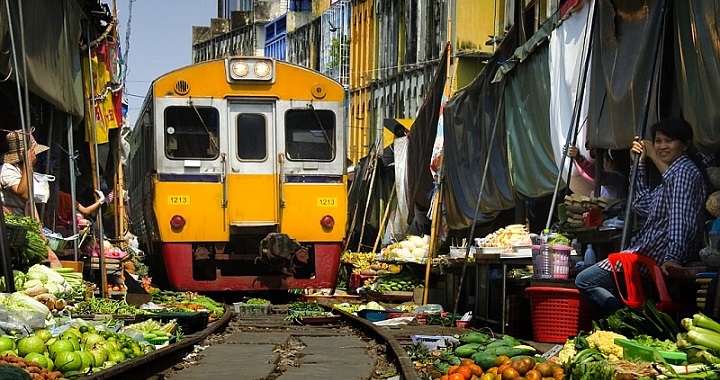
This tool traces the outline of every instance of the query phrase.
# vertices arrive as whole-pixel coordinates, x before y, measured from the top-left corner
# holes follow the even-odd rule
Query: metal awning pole
[[[658,55],[663,39],[665,27],[665,12],[667,5],[667,1],[663,0],[660,4],[660,21],[656,30],[657,36],[657,40],[654,49],[653,55],[654,59],[652,67],[652,73],[646,90],[647,98],[645,106],[645,111],[641,122],[637,129],[637,135],[643,140],[648,119],[650,101],[652,97],[651,92],[655,78],[658,59]],[[630,173],[630,178],[627,202],[624,219],[621,243],[621,250],[625,250],[628,244],[630,225],[630,220],[632,216],[632,204],[635,191],[636,173],[638,169],[639,161],[639,155],[635,155],[633,160],[632,169]]]

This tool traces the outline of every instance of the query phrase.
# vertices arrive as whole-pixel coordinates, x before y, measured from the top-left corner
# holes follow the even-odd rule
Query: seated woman
[[[639,216],[646,218],[638,233],[634,236],[629,247],[625,251],[649,256],[659,265],[666,276],[668,268],[683,266],[692,255],[697,253],[701,245],[704,219],[704,204],[707,196],[707,192],[703,175],[700,169],[688,155],[688,150],[691,146],[693,135],[691,127],[685,120],[678,118],[668,118],[658,122],[651,127],[652,141],[635,139],[632,146],[631,153],[640,155],[636,177],[636,194],[632,202],[633,209]],[[576,286],[590,304],[598,316],[605,316],[624,306],[620,299],[611,269],[607,258],[579,273],[575,281]],[[645,157],[650,158],[661,174],[661,182],[654,188],[650,188],[646,181]]]
[[[36,142],[32,135],[28,135],[28,152],[24,152],[23,143],[24,133],[20,131],[11,131],[6,136],[8,151],[3,154],[3,163],[0,169],[0,193],[3,203],[5,212],[23,216],[31,215],[40,222],[36,209],[31,209],[29,200],[31,196],[29,183],[32,179],[32,171],[36,161],[36,155],[47,151],[49,147]],[[58,267],[62,266],[55,253],[48,246],[48,259],[52,267]],[[24,161],[27,156],[27,163]]]

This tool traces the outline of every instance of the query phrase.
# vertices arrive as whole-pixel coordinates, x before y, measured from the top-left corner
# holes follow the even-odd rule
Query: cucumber
[[[145,333],[147,334],[143,334],[144,341],[145,340],[149,342],[151,342],[149,341],[157,338],[157,335],[152,333]]]

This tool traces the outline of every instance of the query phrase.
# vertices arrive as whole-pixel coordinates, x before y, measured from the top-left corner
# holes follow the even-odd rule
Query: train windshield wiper
[[[188,99],[188,105],[194,110],[196,115],[197,115],[198,119],[208,135],[211,143],[216,152],[219,152],[219,148],[217,138],[212,138],[214,134],[210,131],[205,122],[199,111],[192,101],[192,99]]]
[[[309,106],[309,107],[312,111],[315,118],[318,123],[323,134],[325,140],[331,150],[331,156],[334,157],[335,155],[335,150],[334,145],[330,139],[327,133],[317,112],[312,104],[307,105]]]

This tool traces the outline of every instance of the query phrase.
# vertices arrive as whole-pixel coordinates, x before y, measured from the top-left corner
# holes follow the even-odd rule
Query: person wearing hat
[[[4,206],[6,212],[24,216],[30,213],[29,206],[30,190],[29,181],[32,181],[32,170],[35,163],[37,154],[47,151],[49,147],[36,142],[32,135],[29,135],[28,144],[27,163],[24,158],[23,141],[24,133],[21,131],[12,131],[7,134],[6,138],[8,150],[2,157],[3,161],[0,171],[0,185],[1,189],[0,193]],[[48,258],[52,267],[62,267],[55,253],[48,246]],[[39,221],[39,218],[35,210],[33,217]]]
[[[28,179],[27,174],[26,165],[23,155],[23,133],[20,131],[14,131],[7,134],[6,138],[8,150],[3,156],[3,164],[0,170],[0,184],[2,187],[2,199],[5,207],[14,214],[21,215],[26,215],[29,197],[31,196],[28,183],[32,180],[32,174]],[[36,161],[36,155],[47,151],[49,147],[36,142],[34,138],[30,134],[28,143],[29,149],[27,156],[29,163],[30,174]]]
[[[651,126],[652,141],[635,138],[632,145],[631,153],[640,157],[636,175],[636,192],[632,205],[634,211],[645,220],[625,251],[650,256],[659,266],[666,276],[670,268],[680,267],[688,262],[700,249],[705,218],[704,205],[707,195],[705,180],[702,172],[689,153],[693,138],[692,128],[684,119],[673,117],[657,122]],[[607,315],[624,306],[619,297],[616,285],[609,262],[605,259],[584,270],[577,275],[575,282],[577,288],[589,302],[598,315]],[[660,172],[662,181],[652,189],[646,180],[645,158],[650,159]]]

